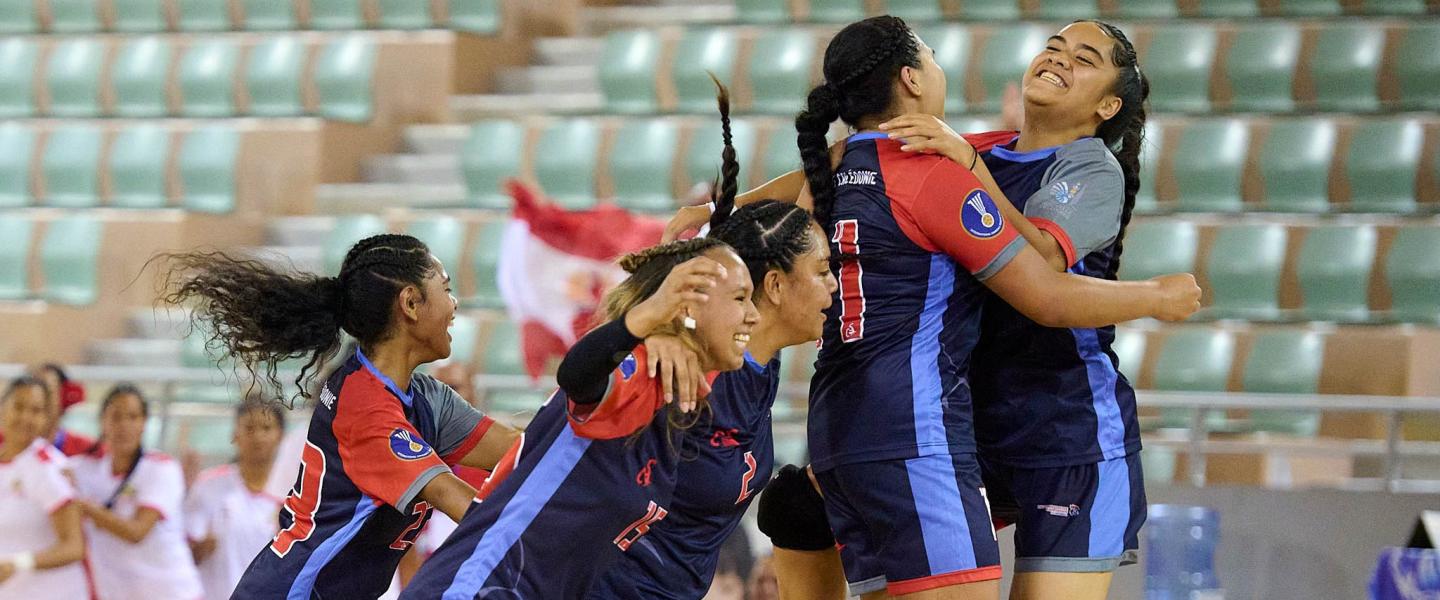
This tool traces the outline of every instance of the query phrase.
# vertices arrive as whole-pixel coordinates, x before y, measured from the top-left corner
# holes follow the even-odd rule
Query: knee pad
[[[763,491],[759,500],[757,519],[760,530],[770,537],[774,546],[791,550],[810,551],[823,550],[835,546],[835,540],[826,518],[823,500],[813,485],[804,468],[793,465],[785,465]]]

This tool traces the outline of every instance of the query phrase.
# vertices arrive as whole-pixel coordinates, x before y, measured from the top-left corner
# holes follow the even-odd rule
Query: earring
[[[689,310],[687,307],[686,313],[682,320],[682,324],[686,329],[693,330],[697,329],[697,323],[695,319],[689,314]]]

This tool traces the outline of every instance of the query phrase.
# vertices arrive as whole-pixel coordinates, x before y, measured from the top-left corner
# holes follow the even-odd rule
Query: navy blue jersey
[[[817,471],[847,463],[974,451],[970,391],[966,379],[972,349],[978,338],[981,308],[988,293],[980,282],[1001,270],[1025,246],[1012,227],[1007,227],[992,199],[972,172],[940,156],[902,152],[900,143],[875,133],[851,136],[836,174],[837,190],[829,231],[834,231],[832,253],[840,259],[837,274],[839,289],[828,313],[811,388],[808,433],[812,463]]]
[[[1140,442],[1133,389],[1118,369],[1112,346],[1114,326],[1098,328],[1046,328],[1027,318],[997,297],[987,303],[971,376],[979,449],[990,462],[1037,468],[1087,464],[1122,457],[1139,450]],[[1105,278],[1116,258],[1115,244],[1124,198],[1124,179],[1118,162],[1099,139],[1083,138],[1065,145],[1023,153],[1012,150],[1016,134],[1005,132],[971,137],[1005,196],[1034,223],[1060,241],[1072,273]],[[1003,144],[987,149],[986,142]]]
[[[316,598],[373,598],[385,592],[400,561],[433,511],[428,503],[416,499],[422,488],[473,449],[492,423],[446,386],[426,375],[415,374],[404,391],[377,369],[358,350],[327,379],[310,422],[298,478],[279,515],[280,531],[250,564],[234,592],[234,598],[285,598],[293,600]]]
[[[482,499],[473,504],[454,532],[422,566],[400,597],[414,600],[492,598],[536,600],[582,598],[600,572],[615,564],[620,552],[640,550],[635,545],[655,524],[668,518],[683,436],[666,422],[677,417],[664,403],[660,381],[647,377],[644,345],[637,347],[612,374],[609,390],[599,404],[579,405],[570,402],[563,391],[557,391],[539,411],[481,491]]]
[[[780,383],[780,363],[777,357],[763,367],[747,353],[745,367],[716,377],[708,399],[709,409],[699,423],[686,431],[685,444],[669,515],[621,556],[619,563],[606,571],[587,597],[591,599],[633,600],[637,598],[700,599],[707,593],[714,575],[722,545],[739,524],[745,511],[769,480],[774,467],[771,411]]]

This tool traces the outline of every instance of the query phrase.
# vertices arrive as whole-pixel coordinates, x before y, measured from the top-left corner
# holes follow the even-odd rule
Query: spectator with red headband
[[[61,420],[64,414],[70,407],[82,403],[86,397],[84,387],[78,382],[71,380],[60,365],[53,363],[46,363],[29,369],[31,376],[38,378],[45,382],[52,399],[47,404],[50,408],[43,437],[48,440],[65,456],[74,456],[88,452],[94,447],[96,441],[88,437],[65,430],[61,425]]]

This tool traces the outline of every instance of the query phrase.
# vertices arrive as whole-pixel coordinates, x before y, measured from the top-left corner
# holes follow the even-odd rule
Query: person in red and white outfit
[[[43,381],[32,377],[22,377],[12,381],[0,398],[0,432],[5,436],[0,445],[0,531],[5,532],[0,537],[0,598],[23,598],[27,600],[86,598],[88,592],[81,562],[85,552],[79,509],[73,502],[75,491],[63,473],[66,458],[42,438],[51,400]]]
[[[197,600],[203,597],[202,586],[185,536],[182,506],[185,490],[181,464],[164,454],[141,449],[148,409],[144,397],[136,387],[120,383],[105,397],[101,409],[102,450],[72,459],[80,497],[81,512],[85,517],[90,570],[98,600],[154,600],[158,599]]]
[[[237,452],[235,463],[217,466],[201,473],[192,486],[185,504],[186,529],[192,552],[197,562],[206,598],[217,600],[228,599],[254,555],[269,543],[278,529],[278,514],[284,499],[266,491],[266,484],[283,434],[284,414],[278,404],[261,400],[247,400],[237,411],[233,441]]]

